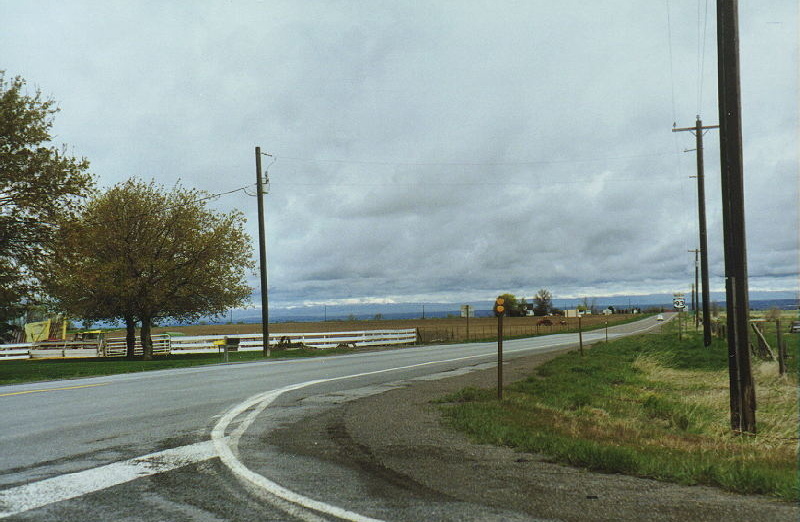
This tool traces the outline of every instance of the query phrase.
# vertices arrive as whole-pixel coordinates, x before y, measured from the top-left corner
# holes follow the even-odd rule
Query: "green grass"
[[[555,334],[565,334],[578,333],[580,329],[576,328],[560,329],[556,331],[550,331],[542,328],[541,333],[525,334],[510,336],[504,336],[503,340],[514,340]],[[648,313],[646,314],[637,314],[622,320],[608,323],[609,328],[635,322],[658,314]],[[498,341],[496,335],[491,337],[465,340],[459,340],[449,341],[443,344],[479,343]],[[605,329],[607,325],[600,323],[596,323],[590,326],[583,326],[580,331],[585,332],[601,330]],[[558,317],[551,317],[550,319],[558,319]],[[438,341],[434,344],[442,344]]]
[[[123,358],[60,359],[20,360],[0,361],[0,384],[7,384],[97,376],[177,368],[183,368],[204,365],[223,363],[223,354],[214,353],[212,354],[192,354],[157,356],[151,361],[135,360],[129,361]],[[333,348],[331,349],[318,349],[272,350],[271,358],[286,358],[313,357],[351,353],[357,350],[350,348]],[[245,362],[265,360],[261,352],[229,352],[229,362]]]
[[[644,335],[596,345],[582,357],[576,352],[567,353],[535,369],[530,376],[507,387],[502,402],[496,401],[496,391],[468,388],[439,400],[449,423],[481,443],[503,445],[546,456],[547,459],[595,471],[621,473],[686,484],[708,484],[739,493],[771,495],[786,500],[799,499],[797,468],[797,363],[798,349],[797,336],[789,336],[791,374],[779,378],[776,363],[754,361],[754,377],[757,383],[757,436],[738,436],[730,432],[726,344],[718,339],[708,350],[702,347],[701,335],[684,333],[679,342],[672,323],[664,326],[664,335]]]

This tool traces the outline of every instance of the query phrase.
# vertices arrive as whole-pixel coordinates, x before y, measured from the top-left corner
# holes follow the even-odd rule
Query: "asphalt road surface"
[[[496,343],[475,343],[405,348],[325,358],[255,362],[0,387],[0,516],[15,520],[416,520],[442,520],[531,519],[515,513],[473,503],[437,498],[433,492],[420,491],[401,508],[385,504],[385,498],[361,484],[357,473],[278,451],[268,438],[281,427],[324,411],[326,398],[346,399],[378,393],[400,383],[489,367],[496,361]],[[558,334],[504,342],[504,359],[560,350],[577,342],[577,334]],[[608,328],[609,339],[659,327],[654,317],[637,322]],[[582,334],[586,344],[606,338],[604,330]]]

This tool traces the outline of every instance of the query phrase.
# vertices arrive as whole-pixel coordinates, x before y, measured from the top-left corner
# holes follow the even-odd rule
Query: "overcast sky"
[[[0,68],[59,101],[55,141],[88,158],[102,188],[134,176],[221,193],[255,183],[254,146],[274,155],[266,204],[271,307],[362,302],[462,302],[492,298],[505,291],[528,297],[544,286],[560,297],[689,291],[694,275],[694,249],[698,246],[696,189],[694,136],[670,128],[692,126],[698,113],[706,124],[717,124],[715,1],[702,0],[512,1],[187,1],[183,2],[0,0]],[[795,290],[798,286],[798,10],[796,0],[740,1],[741,60],[748,260],[751,290]],[[712,129],[705,138],[711,287],[724,290],[718,132]],[[257,245],[257,199],[239,191],[215,201],[217,210],[241,209]]]

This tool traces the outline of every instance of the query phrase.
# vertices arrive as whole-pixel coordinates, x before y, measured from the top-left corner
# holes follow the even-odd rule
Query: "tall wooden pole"
[[[719,125],[703,126],[698,114],[695,127],[679,128],[673,128],[673,132],[692,131],[696,139],[697,181],[700,257],[702,281],[702,295],[704,346],[708,347],[711,343],[710,301],[708,265],[707,229],[705,203],[704,174],[703,130],[719,128]]]
[[[268,295],[267,268],[266,245],[265,217],[263,197],[263,182],[261,168],[261,151],[260,147],[255,147],[256,171],[256,184],[258,207],[259,243],[260,265],[260,278],[262,310],[262,319],[263,353],[264,357],[270,357],[269,334]]]
[[[729,364],[731,387],[731,425],[733,429],[751,433],[756,431],[755,407],[756,402],[749,355],[749,304],[745,225],[740,74],[738,24],[738,0],[717,0],[718,87],[724,242]]]

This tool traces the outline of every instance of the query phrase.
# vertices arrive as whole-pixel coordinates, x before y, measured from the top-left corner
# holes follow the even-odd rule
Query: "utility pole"
[[[264,357],[270,357],[269,334],[267,265],[265,221],[263,196],[264,196],[261,166],[261,151],[260,147],[255,147],[257,198],[258,202],[260,273],[261,294],[262,308],[262,321],[263,353]]]
[[[699,325],[699,316],[698,309],[700,300],[699,295],[700,288],[699,287],[699,271],[698,256],[701,250],[697,249],[687,251],[690,252],[694,252],[695,256],[695,280],[692,291],[692,299],[693,297],[692,306],[695,317],[695,329],[697,329]]]
[[[718,91],[723,217],[727,314],[727,334],[731,391],[731,425],[733,430],[751,433],[756,431],[755,407],[756,402],[749,355],[749,303],[744,204],[741,99],[738,23],[738,0],[717,0]]]
[[[702,281],[702,295],[704,346],[708,347],[711,343],[711,331],[709,307],[710,296],[709,286],[707,246],[707,234],[705,204],[704,175],[703,130],[719,128],[719,125],[703,126],[698,114],[695,127],[679,128],[673,128],[673,132],[689,131],[694,133],[696,141],[697,175],[699,231],[700,250]]]

